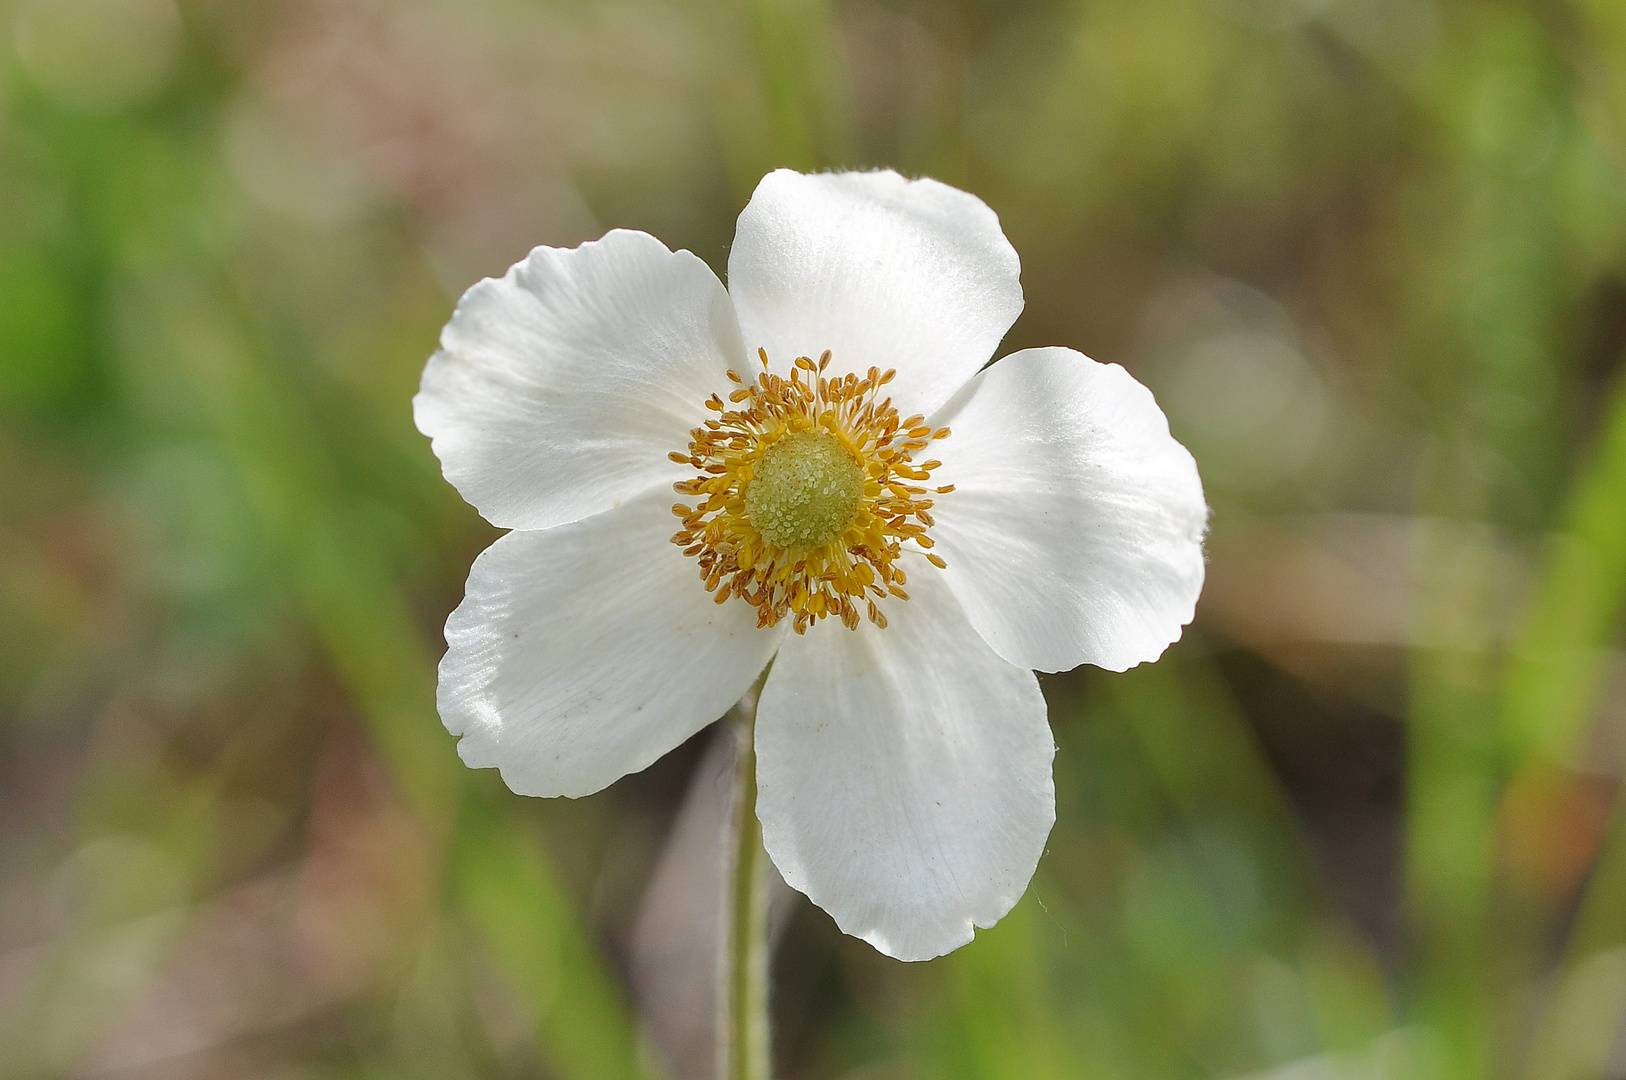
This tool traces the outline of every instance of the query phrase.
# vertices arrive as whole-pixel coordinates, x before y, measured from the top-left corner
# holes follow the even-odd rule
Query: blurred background
[[[1626,671],[1616,647],[1626,572],[1626,6],[1615,0],[11,0],[0,5],[0,1076],[22,1080],[624,1079],[705,1075],[683,1046],[706,994],[650,961],[684,926],[652,886],[694,774],[713,761],[706,732],[650,769],[582,801],[524,800],[461,764],[433,709],[434,662],[470,561],[495,535],[442,479],[408,403],[457,295],[542,244],[571,245],[621,226],[645,229],[724,270],[735,216],[767,169],[887,165],[968,188],[994,206],[1023,261],[1027,308],[1003,349],[1063,343],[1148,382],[1199,462],[1213,507],[1209,583],[1194,625],[1161,663],[1116,676],[1087,669],[1044,679],[1057,743],[1058,822],[1028,895],[1002,924],[942,961],[905,966],[878,955],[803,901],[782,904],[775,987],[776,1065],[784,1078],[1597,1078],[1626,1076],[1626,821],[1614,808],[1626,751]]]

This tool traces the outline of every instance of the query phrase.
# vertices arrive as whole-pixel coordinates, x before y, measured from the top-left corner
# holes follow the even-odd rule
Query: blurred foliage
[[[1621,1076],[1626,1015],[1626,823],[1614,795],[1626,755],[1626,689],[1618,642],[1626,575],[1626,12],[1616,0],[255,0],[7,0],[0,17],[0,1073],[7,1077],[610,1078],[661,1074],[630,1006],[627,934],[697,748],[579,803],[522,800],[461,765],[432,711],[438,628],[489,530],[443,481],[409,414],[418,373],[459,293],[542,243],[572,245],[616,225],[643,228],[724,268],[734,215],[769,167],[890,166],[971,189],[995,207],[1022,258],[1028,306],[1006,347],[1062,343],[1125,365],[1152,387],[1202,468],[1214,509],[1209,586],[1197,624],[1161,664],[1119,676],[1084,671],[1046,679],[1057,743],[1058,823],[1030,893],[1005,921],[944,961],[899,966],[797,907],[776,962],[777,1054],[785,1077],[1524,1077],[1559,1080]]]

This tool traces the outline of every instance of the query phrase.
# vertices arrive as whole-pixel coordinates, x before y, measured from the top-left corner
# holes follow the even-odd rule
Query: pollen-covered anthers
[[[758,608],[758,627],[769,627],[792,615],[797,634],[825,616],[836,616],[850,629],[856,629],[863,615],[882,628],[887,620],[875,602],[890,596],[908,600],[906,573],[896,564],[907,541],[930,550],[933,500],[923,496],[950,492],[953,486],[924,487],[938,460],[915,463],[912,456],[950,433],[948,428],[932,429],[920,415],[902,418],[881,391],[897,373],[872,367],[863,375],[825,376],[832,354],[797,358],[787,380],[769,372],[766,351],[757,350],[763,370],[752,383],[731,369],[728,400],[714,394],[705,404],[717,416],[692,430],[688,453],[674,452],[669,457],[700,470],[696,478],[673,485],[678,493],[699,501],[672,507],[683,526],[671,539],[697,560],[706,587],[720,603],[737,596]],[[926,549],[926,558],[941,568],[945,561]],[[752,482],[761,480],[763,488],[750,494]]]

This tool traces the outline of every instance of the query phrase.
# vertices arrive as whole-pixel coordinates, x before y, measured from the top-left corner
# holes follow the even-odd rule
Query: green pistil
[[[858,515],[864,486],[864,474],[856,461],[835,436],[825,431],[801,431],[782,438],[766,451],[744,495],[746,511],[751,524],[767,543],[783,548],[815,548],[840,538]]]

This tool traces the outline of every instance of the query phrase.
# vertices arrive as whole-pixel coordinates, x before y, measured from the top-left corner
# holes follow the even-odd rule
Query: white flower
[[[467,765],[497,768],[516,793],[583,796],[647,765],[723,714],[774,659],[757,712],[758,811],[766,848],[782,875],[851,933],[898,959],[926,959],[954,949],[1002,917],[1025,891],[1054,820],[1051,735],[1035,674],[1089,663],[1117,671],[1157,658],[1191,619],[1203,579],[1206,509],[1196,468],[1148,392],[1122,369],[1062,348],[1022,350],[980,371],[1023,306],[1018,258],[985,203],[948,185],[881,172],[802,175],[782,170],[765,177],[740,217],[725,288],[698,257],[621,229],[572,250],[539,247],[500,280],[482,280],[464,295],[425,371],[414,414],[453,484],[491,523],[510,530],[474,562],[464,600],[448,620],[437,705]]]

